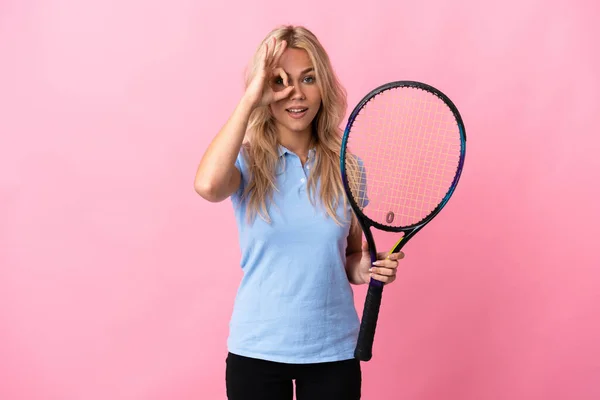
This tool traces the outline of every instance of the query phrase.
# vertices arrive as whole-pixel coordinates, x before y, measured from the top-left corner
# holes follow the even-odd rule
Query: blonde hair
[[[311,31],[301,26],[282,26],[271,31],[260,44],[253,58],[246,76],[246,88],[256,74],[265,41],[276,37],[279,43],[285,39],[288,48],[303,49],[307,52],[313,65],[316,76],[316,82],[321,93],[321,106],[313,121],[313,134],[311,146],[315,148],[315,164],[307,182],[309,197],[314,206],[317,181],[320,180],[320,200],[326,211],[337,224],[341,224],[335,209],[343,202],[346,211],[346,200],[340,174],[339,159],[342,137],[340,126],[345,115],[347,104],[346,92],[334,72],[328,55],[319,41]],[[276,190],[275,173],[279,161],[278,144],[274,121],[268,107],[260,107],[254,111],[250,117],[248,128],[248,136],[242,149],[250,171],[250,178],[243,195],[247,198],[248,216],[251,221],[258,214],[267,222],[271,221],[267,208],[267,202],[273,199],[273,190]]]

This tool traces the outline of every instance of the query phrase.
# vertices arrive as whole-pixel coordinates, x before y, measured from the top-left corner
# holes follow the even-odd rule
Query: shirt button
[[[306,182],[305,181],[305,179],[303,178],[299,181],[302,183]]]

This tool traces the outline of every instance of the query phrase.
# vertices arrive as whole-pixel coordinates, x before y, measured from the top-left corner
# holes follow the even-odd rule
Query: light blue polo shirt
[[[314,161],[314,150],[309,151],[308,160],[303,168],[299,157],[283,146],[279,146],[280,167],[276,177],[278,191],[274,192],[273,203],[268,206],[271,225],[258,216],[249,225],[246,218],[246,202],[240,198],[248,181],[247,164],[240,151],[235,164],[242,174],[242,182],[239,188],[231,197],[238,229],[243,277],[236,296],[229,327],[228,350],[238,355],[285,363],[312,363],[344,360],[353,358],[359,327],[359,319],[354,305],[353,292],[345,271],[347,239],[350,226],[349,215],[344,219],[344,206],[350,212],[350,207],[342,202],[337,211],[343,225],[339,226],[318,203],[319,194],[315,195],[317,207],[311,204],[306,183]]]

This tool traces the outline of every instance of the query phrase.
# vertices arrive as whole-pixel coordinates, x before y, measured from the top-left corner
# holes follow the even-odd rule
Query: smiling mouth
[[[299,120],[300,119],[304,118],[304,117],[307,113],[308,108],[288,108],[286,110],[290,118]]]
[[[289,108],[285,110],[292,114],[301,114],[307,111],[307,108]]]

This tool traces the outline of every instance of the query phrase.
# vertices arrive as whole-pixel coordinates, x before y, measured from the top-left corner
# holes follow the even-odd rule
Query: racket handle
[[[372,357],[372,351],[376,327],[381,303],[382,297],[383,285],[374,284],[370,284],[367,293],[357,343],[355,350],[355,358],[362,361],[369,361]]]

